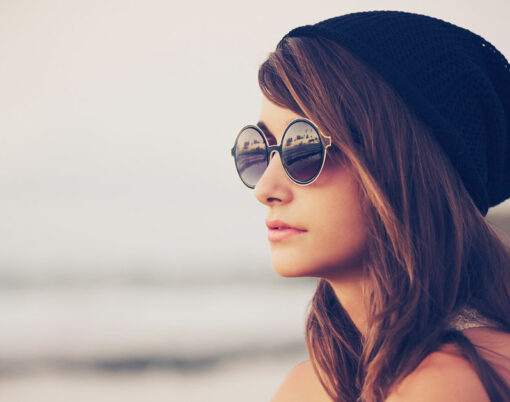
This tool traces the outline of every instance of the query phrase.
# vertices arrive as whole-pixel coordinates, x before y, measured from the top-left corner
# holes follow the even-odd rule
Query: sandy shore
[[[91,402],[138,402],[142,401],[153,402],[165,401],[194,402],[236,401],[251,402],[269,401],[286,374],[298,363],[308,358],[300,354],[273,359],[269,358],[225,364],[213,371],[189,374],[178,374],[174,372],[152,371],[139,373],[102,375],[73,373],[67,374],[50,372],[25,376],[0,377],[0,400],[12,402]]]

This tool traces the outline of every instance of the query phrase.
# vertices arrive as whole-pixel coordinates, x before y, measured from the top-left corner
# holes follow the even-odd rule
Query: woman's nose
[[[270,161],[264,173],[257,183],[254,189],[254,194],[258,201],[268,206],[274,205],[276,203],[284,203],[289,202],[292,198],[292,185],[294,184],[287,175],[282,165],[279,153],[275,151],[270,157]]]

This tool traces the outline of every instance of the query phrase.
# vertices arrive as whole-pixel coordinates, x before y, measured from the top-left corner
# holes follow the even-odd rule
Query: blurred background
[[[282,36],[292,28],[349,12],[379,9],[414,11],[445,19],[482,35],[509,58],[508,19],[510,3],[502,1],[327,1],[229,1],[87,0],[0,0],[0,401],[16,401],[268,401],[286,375],[296,364],[307,359],[303,335],[306,310],[317,283],[313,278],[282,279],[271,269],[265,225],[266,211],[238,179],[229,150],[240,127],[258,120],[261,97],[257,82],[257,69]],[[510,233],[510,206],[508,202],[490,210],[487,219]]]

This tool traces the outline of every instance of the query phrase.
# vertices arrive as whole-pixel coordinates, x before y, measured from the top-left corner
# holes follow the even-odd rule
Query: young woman
[[[240,178],[268,208],[267,222],[273,269],[283,277],[318,277],[306,324],[306,342],[310,359],[293,369],[273,397],[273,402],[292,401],[437,401],[510,401],[510,247],[484,218],[489,208],[510,197],[510,68],[505,58],[488,42],[471,32],[430,16],[393,11],[353,13],[295,29],[286,34],[259,69],[259,82],[263,97],[259,123],[242,128],[232,150]]]

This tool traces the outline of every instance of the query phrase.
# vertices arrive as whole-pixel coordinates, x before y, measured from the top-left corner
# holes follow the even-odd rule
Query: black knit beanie
[[[459,173],[464,184],[483,216],[487,214],[488,208],[496,205],[510,197],[510,67],[504,56],[491,44],[475,33],[439,19],[423,15],[399,11],[369,11],[353,13],[325,20],[315,24],[298,27],[286,34],[282,39],[289,37],[323,37],[337,42],[379,73],[429,127]]]

